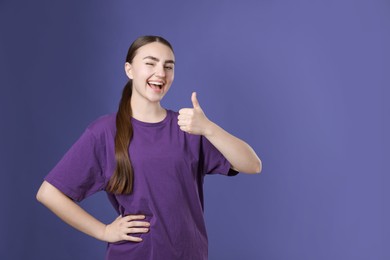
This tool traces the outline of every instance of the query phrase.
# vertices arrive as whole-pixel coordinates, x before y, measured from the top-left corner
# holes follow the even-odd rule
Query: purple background
[[[242,175],[232,178],[209,176],[205,184],[206,202],[205,215],[208,228],[211,260],[248,259],[302,260],[341,259],[390,259],[389,200],[389,160],[390,14],[390,3],[386,0],[342,1],[236,1],[0,1],[0,156],[1,170],[0,259],[103,259],[105,244],[69,228],[35,200],[35,194],[43,178],[93,119],[103,114],[115,111],[126,79],[122,68],[128,46],[136,37],[146,34],[159,34],[170,40],[174,47],[177,61],[175,82],[164,102],[167,108],[176,109],[191,106],[190,93],[197,90],[200,103],[208,116],[227,130],[250,143],[263,160],[263,174],[255,176]],[[105,222],[113,220],[115,214],[102,192],[81,203],[93,214]]]

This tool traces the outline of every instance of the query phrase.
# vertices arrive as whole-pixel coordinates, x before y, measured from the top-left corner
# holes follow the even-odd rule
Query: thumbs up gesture
[[[199,135],[205,135],[209,126],[211,122],[206,116],[201,108],[197,99],[196,92],[193,92],[191,98],[193,108],[183,108],[179,110],[178,123],[182,131],[192,134]]]

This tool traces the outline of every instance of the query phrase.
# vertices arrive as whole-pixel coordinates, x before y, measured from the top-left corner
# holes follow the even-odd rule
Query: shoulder
[[[107,136],[107,134],[110,136],[115,134],[116,130],[116,113],[111,113],[113,114],[108,114],[101,116],[90,123],[87,128],[86,131],[91,133],[93,135],[98,138],[103,136]]]
[[[172,110],[168,110],[167,108],[167,117],[164,121],[169,124],[171,128],[176,129],[180,129],[178,125],[178,120],[179,112]]]
[[[178,116],[179,116],[179,112],[172,110],[167,109],[167,117],[169,117],[171,119],[177,120]]]

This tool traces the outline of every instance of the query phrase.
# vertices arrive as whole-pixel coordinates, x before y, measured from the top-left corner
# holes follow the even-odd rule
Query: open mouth
[[[153,89],[157,90],[161,90],[164,84],[163,82],[155,81],[149,81],[147,82],[149,86]]]

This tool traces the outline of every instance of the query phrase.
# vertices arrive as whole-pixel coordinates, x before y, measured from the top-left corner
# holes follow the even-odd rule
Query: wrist
[[[108,242],[107,235],[108,229],[108,225],[104,224],[103,224],[101,228],[97,229],[99,230],[97,233],[95,238],[101,241]]]
[[[204,129],[203,137],[204,135],[207,138],[212,137],[215,133],[218,127],[214,122],[210,121],[209,120]]]

